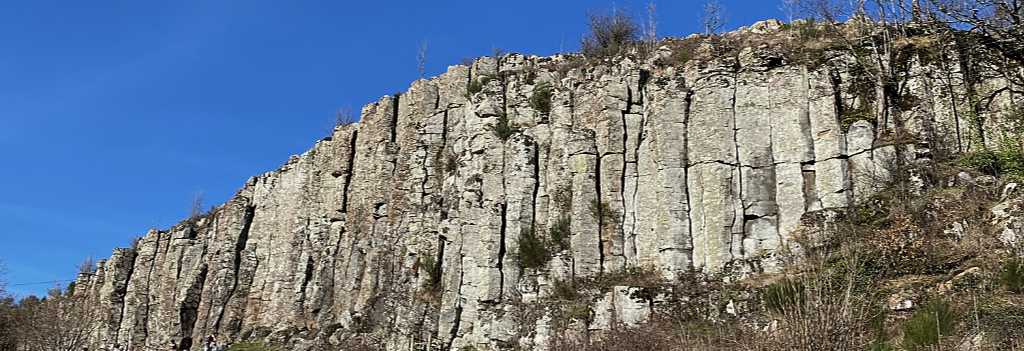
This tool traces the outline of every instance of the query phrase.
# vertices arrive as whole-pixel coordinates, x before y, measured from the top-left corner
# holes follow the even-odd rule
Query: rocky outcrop
[[[681,49],[666,45],[646,60],[623,58],[610,62],[584,64],[575,56],[529,57],[516,54],[478,59],[470,66],[454,66],[436,78],[416,81],[407,91],[364,106],[359,123],[342,126],[279,169],[249,179],[233,198],[204,216],[188,220],[170,229],[148,231],[132,249],[118,249],[93,275],[81,277],[77,289],[94,302],[96,313],[92,343],[94,349],[118,343],[135,349],[197,344],[210,334],[226,340],[266,339],[300,349],[343,344],[360,335],[382,342],[389,350],[487,348],[532,345],[549,333],[542,318],[526,332],[515,316],[525,311],[524,303],[549,294],[553,280],[611,273],[637,267],[652,269],[668,279],[687,272],[730,273],[776,271],[806,213],[844,207],[878,189],[895,159],[913,162],[940,148],[962,152],[976,146],[971,125],[955,111],[969,104],[959,66],[913,61],[908,87],[922,102],[901,114],[908,140],[885,139],[886,123],[844,120],[843,111],[857,103],[848,57],[837,55],[825,65],[796,64],[767,48],[746,48],[733,55],[671,66],[656,63]],[[630,287],[618,287],[596,305],[602,316],[593,329],[620,315],[628,323],[641,323],[649,311],[629,299]],[[543,242],[551,252],[541,268],[522,265],[530,240]],[[567,247],[554,245],[551,236],[568,221]],[[550,110],[536,103],[541,90],[551,88]]]

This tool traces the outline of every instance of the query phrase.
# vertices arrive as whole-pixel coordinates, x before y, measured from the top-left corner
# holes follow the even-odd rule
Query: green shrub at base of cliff
[[[1018,180],[1024,180],[1024,152],[1018,149],[1011,147],[1005,147],[999,150],[986,150],[968,153],[963,156],[959,159],[960,166],[971,168],[979,172],[995,176],[1004,176]]]
[[[801,282],[790,279],[785,279],[781,281],[769,285],[765,288],[763,300],[767,309],[775,313],[784,313],[796,309],[802,308],[805,297],[805,287]]]
[[[883,341],[875,341],[870,344],[868,348],[869,351],[891,351],[896,350],[896,348]]]
[[[941,337],[951,336],[957,321],[957,317],[949,303],[941,300],[935,300],[926,305],[914,313],[903,325],[903,345],[906,350],[915,350],[926,349],[931,346],[939,344]]]
[[[1000,282],[1007,290],[1013,293],[1024,293],[1024,259],[1015,259],[1005,262],[1002,270],[1000,274]]]

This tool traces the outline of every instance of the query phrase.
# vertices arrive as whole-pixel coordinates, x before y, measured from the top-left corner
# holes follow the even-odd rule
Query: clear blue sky
[[[76,264],[86,257],[103,258],[151,228],[167,228],[188,214],[193,193],[202,192],[208,205],[225,202],[250,176],[275,169],[292,154],[301,153],[329,131],[337,108],[355,109],[384,95],[405,89],[417,76],[416,52],[420,42],[428,42],[427,75],[436,75],[465,58],[489,54],[494,49],[544,55],[577,48],[588,11],[614,7],[641,14],[647,1],[266,1],[60,1],[32,0],[0,4],[0,239],[0,255],[9,289],[20,296],[43,292],[54,284],[19,285],[74,278]],[[701,0],[656,1],[659,36],[682,36],[697,31]],[[781,17],[776,0],[723,0],[731,29],[763,18]]]

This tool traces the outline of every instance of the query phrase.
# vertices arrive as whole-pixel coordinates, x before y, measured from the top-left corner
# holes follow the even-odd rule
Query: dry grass
[[[889,170],[896,181],[888,180],[888,188],[864,203],[841,214],[816,242],[805,244],[799,259],[790,261],[785,274],[757,276],[739,283],[712,276],[685,276],[669,282],[642,270],[562,283],[559,301],[571,307],[566,314],[584,322],[591,316],[587,301],[593,302],[603,286],[621,285],[644,287],[653,311],[648,323],[635,327],[613,325],[609,331],[587,331],[578,323],[561,323],[573,336],[554,340],[557,349],[572,350],[908,350],[954,349],[966,344],[976,344],[975,350],[1020,350],[1019,330],[1024,330],[1024,294],[1019,293],[1020,266],[1009,258],[1013,252],[999,245],[987,228],[989,210],[999,198],[995,190],[973,186],[948,186],[943,183],[961,169],[938,164],[929,169],[911,168]],[[909,310],[891,310],[894,299],[906,297],[914,303]],[[910,173],[926,181],[922,189],[908,181]],[[967,228],[955,233],[949,231],[954,222]]]
[[[765,319],[741,319],[720,313],[722,306],[717,303],[725,300],[729,294],[721,295],[728,289],[720,282],[683,279],[687,283],[673,286],[678,302],[657,311],[648,323],[635,328],[614,325],[612,330],[592,336],[588,342],[573,338],[558,338],[554,343],[557,349],[570,350],[763,350],[863,350],[874,341],[876,334],[872,325],[879,315],[878,300],[872,295],[861,294],[854,286],[857,280],[853,276],[856,270],[848,270],[843,276],[835,277],[835,272],[824,268],[791,279],[805,288],[793,291],[797,296],[793,296]]]

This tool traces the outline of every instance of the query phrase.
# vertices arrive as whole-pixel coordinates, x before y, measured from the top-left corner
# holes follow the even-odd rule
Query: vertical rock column
[[[737,245],[736,238],[742,238],[742,217],[738,218],[738,204],[740,181],[737,160],[734,107],[736,90],[735,63],[730,60],[724,60],[700,72],[688,72],[688,81],[693,82],[689,121],[687,125],[686,148],[688,154],[687,183],[691,207],[690,213],[693,243],[693,268],[705,272],[718,272],[733,259],[733,245]]]

